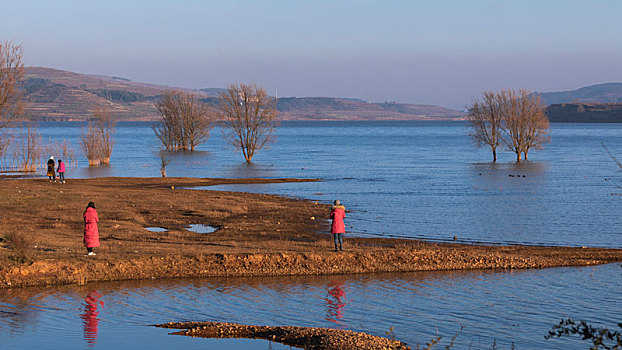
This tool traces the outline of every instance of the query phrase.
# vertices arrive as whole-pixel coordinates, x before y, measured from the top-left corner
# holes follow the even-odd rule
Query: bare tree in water
[[[501,131],[502,117],[498,99],[496,94],[489,91],[485,91],[481,100],[476,100],[468,109],[467,119],[472,129],[469,134],[475,141],[479,147],[486,146],[490,147],[493,157],[493,162],[497,160],[497,149],[501,142]]]
[[[160,123],[153,125],[152,128],[166,150],[187,150],[194,151],[196,147],[206,141],[213,126],[214,113],[211,107],[200,101],[196,95],[174,90],[164,92],[161,97],[161,101],[155,104],[162,117]]]
[[[170,163],[170,159],[167,152],[169,152],[163,147],[165,146],[161,146],[157,153],[158,156],[160,160],[160,168],[162,177],[165,178],[166,176],[166,166]]]
[[[109,162],[114,144],[113,135],[115,131],[115,123],[109,109],[105,107],[94,107],[91,111],[93,117],[88,123],[86,130],[82,129],[81,140],[81,148],[91,167],[100,164],[109,164]]]
[[[276,117],[277,113],[274,98],[270,97],[264,89],[254,84],[231,84],[220,96],[220,103],[221,117],[224,124],[223,130],[223,134],[229,143],[241,151],[247,163],[250,163],[257,150],[264,148],[268,143],[274,141],[273,131],[277,123]]]
[[[498,92],[484,92],[482,100],[477,100],[470,106],[467,118],[471,127],[470,136],[476,141],[479,146],[487,145],[491,148],[493,155],[493,161],[497,160],[497,148],[502,143],[515,153],[518,162],[527,158],[530,149],[542,149],[543,144],[550,142],[549,131],[549,122],[540,103],[539,96],[531,94],[525,90],[502,90]]]
[[[95,134],[97,138],[99,160],[101,164],[109,164],[114,144],[114,140],[113,136],[115,131],[115,124],[110,109],[105,107],[98,107],[91,110],[94,117]]]
[[[0,155],[4,154],[12,139],[12,136],[9,131],[15,116],[21,114],[23,110],[22,95],[18,85],[23,80],[25,72],[22,60],[23,54],[23,49],[21,45],[13,44],[13,41],[0,41]]]
[[[35,122],[29,119],[21,125],[21,134],[19,140],[20,144],[18,150],[20,166],[23,171],[28,171],[32,172],[36,171],[37,164],[43,153],[43,148],[40,135],[37,130]]]
[[[86,129],[82,129],[81,134],[80,147],[88,161],[90,166],[100,165],[100,159],[99,146],[97,135],[97,129],[93,123],[89,122]]]
[[[530,93],[526,90],[503,90],[498,93],[498,99],[503,122],[503,127],[504,135],[503,140],[507,147],[516,154],[517,162],[521,162],[523,154],[526,161],[530,149],[542,149],[544,144],[550,142],[549,131],[549,121],[544,112],[544,109],[540,102],[539,96]]]

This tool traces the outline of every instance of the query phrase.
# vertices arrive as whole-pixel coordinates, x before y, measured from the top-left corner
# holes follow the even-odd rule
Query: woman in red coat
[[[345,206],[341,205],[339,200],[335,200],[334,204],[331,208],[330,218],[332,219],[331,232],[334,236],[335,250],[342,250],[342,235],[345,234],[345,227],[344,223],[345,213]]]
[[[92,256],[96,255],[93,251],[94,247],[100,247],[98,228],[97,223],[99,221],[97,212],[95,206],[93,202],[89,202],[83,216],[85,224],[84,229],[84,238],[83,240],[88,252],[87,255]]]

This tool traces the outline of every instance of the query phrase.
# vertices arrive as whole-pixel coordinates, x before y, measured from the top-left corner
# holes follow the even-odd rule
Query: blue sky
[[[26,64],[67,70],[83,73],[125,77],[135,81],[193,88],[223,87],[232,82],[254,82],[281,96],[333,96],[439,105],[462,109],[483,91],[505,88],[524,88],[536,91],[568,90],[602,82],[622,82],[622,26],[618,17],[622,10],[622,1],[609,0],[577,1],[566,0],[514,1],[297,1],[146,1],[62,1],[0,0],[0,38],[23,44]]]

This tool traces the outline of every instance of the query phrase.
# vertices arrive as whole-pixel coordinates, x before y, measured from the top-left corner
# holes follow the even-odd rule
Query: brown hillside
[[[151,121],[159,119],[159,114],[154,105],[162,91],[172,89],[173,87],[133,82],[125,78],[88,75],[41,67],[31,67],[26,69],[26,77],[24,87],[31,114],[36,120],[86,120],[90,118],[92,108],[100,106],[108,106],[117,120]],[[287,97],[278,99],[279,119],[286,120],[456,120],[464,118],[462,112],[437,106],[393,103],[369,103],[361,100],[325,97],[309,97],[303,98]],[[194,93],[204,97],[208,103],[217,103],[216,97],[220,89],[209,89],[195,90],[180,88],[174,88]]]

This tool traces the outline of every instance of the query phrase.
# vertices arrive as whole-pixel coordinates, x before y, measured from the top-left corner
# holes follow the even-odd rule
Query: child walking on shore
[[[58,169],[57,167],[59,179],[59,183],[65,183],[65,165],[62,161],[60,158],[58,161]]]
[[[344,222],[345,214],[345,206],[341,205],[339,200],[335,200],[334,204],[331,208],[330,218],[332,219],[331,232],[333,235],[335,247],[335,251],[339,250],[343,250],[342,245],[342,235],[345,234],[345,226]]]

